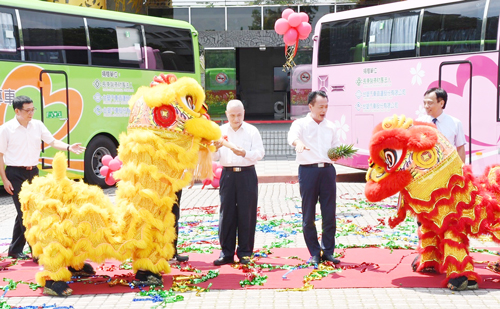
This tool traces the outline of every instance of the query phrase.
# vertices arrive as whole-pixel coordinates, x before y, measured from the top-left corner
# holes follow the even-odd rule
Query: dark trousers
[[[11,183],[13,187],[13,200],[17,211],[17,215],[15,221],[13,230],[12,241],[9,247],[8,255],[16,255],[23,252],[24,247],[26,243],[25,232],[26,228],[23,224],[23,214],[21,209],[21,205],[19,201],[19,193],[21,189],[23,182],[27,180],[30,182],[34,177],[38,175],[38,168],[34,168],[31,170],[26,170],[25,168],[17,167],[7,166],[5,171],[7,178]]]
[[[244,170],[237,172],[224,168],[221,175],[219,192],[221,204],[220,207],[219,230],[219,239],[222,251],[220,257],[233,258],[236,246],[236,237],[238,237],[238,246],[235,252],[239,258],[251,256],[253,252],[257,214],[258,186],[257,174],[254,168]]]
[[[334,166],[321,167],[323,168],[304,166],[300,165],[298,174],[299,178],[300,192],[302,200],[303,228],[303,232],[306,244],[311,256],[319,256],[322,250],[324,255],[332,255],[335,247],[336,219],[336,172]],[[319,198],[322,220],[322,236],[321,247],[318,241],[318,237],[315,222],[315,208]]]
[[[182,189],[176,192],[177,199],[177,202],[173,205],[172,210],[173,215],[174,213],[175,219],[175,223],[174,228],[175,226],[176,237],[174,241],[174,242],[175,255],[177,255],[178,234],[178,223],[180,216],[180,207],[179,207],[181,199],[182,193]]]

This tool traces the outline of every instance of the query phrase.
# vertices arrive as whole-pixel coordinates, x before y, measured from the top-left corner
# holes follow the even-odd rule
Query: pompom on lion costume
[[[493,241],[500,243],[500,165],[488,167],[483,176],[477,178],[473,176],[471,167],[463,164],[455,149],[433,124],[414,122],[409,118],[395,116],[387,118],[375,128],[370,143],[370,166],[366,176],[365,195],[369,201],[375,202],[400,192],[397,217],[389,220],[389,225],[393,228],[404,220],[407,212],[416,217],[419,223],[419,256],[414,263],[414,270],[421,272],[429,271],[446,272],[447,278],[443,284],[454,290],[477,289],[480,278],[474,270],[473,261],[469,253],[469,236],[490,235]]]
[[[44,177],[36,177],[31,184],[25,183],[20,193],[27,240],[43,268],[36,276],[37,283],[44,286],[44,294],[62,296],[70,295],[72,291],[66,283],[74,275],[91,275],[95,273],[90,265],[84,262],[88,259],[99,263],[111,258],[123,261],[132,257],[137,285],[162,285],[161,273],[170,273],[170,267],[168,262],[174,254],[173,242],[176,236],[174,228],[174,216],[171,209],[176,200],[175,192],[189,184],[193,176],[201,180],[212,175],[211,154],[215,149],[211,142],[219,139],[221,135],[219,127],[209,119],[204,101],[205,97],[202,87],[192,78],[184,77],[177,80],[174,75],[161,76],[149,87],[141,87],[129,102],[131,111],[127,132],[120,135],[119,157],[123,164],[122,168],[114,173],[114,177],[121,180],[117,184],[115,204],[104,194],[101,188],[70,180],[66,176],[66,161],[63,153],[57,153],[53,165],[54,172]]]

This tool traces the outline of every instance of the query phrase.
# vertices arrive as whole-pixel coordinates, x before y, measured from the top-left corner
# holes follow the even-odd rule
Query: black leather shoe
[[[339,264],[340,262],[340,260],[333,257],[333,255],[326,254],[328,255],[323,255],[322,258],[323,261],[329,261],[333,263],[334,264]]]
[[[310,263],[311,262],[313,264],[319,264],[320,262],[320,256],[318,255],[314,256],[312,256],[311,259]]]
[[[189,256],[183,256],[176,254],[174,257],[175,260],[179,262],[188,262],[189,258]]]
[[[240,257],[239,263],[242,264],[246,265],[250,263],[251,262],[251,258],[249,256],[245,256],[241,258]]]
[[[27,255],[21,252],[22,253],[14,254],[10,254],[8,255],[15,259],[22,260],[27,260],[31,258]]]
[[[231,264],[234,263],[234,259],[232,258],[224,257],[222,257],[217,259],[213,262],[215,266],[219,266],[227,264]]]

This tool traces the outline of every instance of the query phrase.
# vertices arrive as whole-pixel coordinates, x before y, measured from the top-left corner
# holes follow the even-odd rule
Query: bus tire
[[[105,178],[100,173],[100,168],[102,167],[101,158],[106,155],[110,155],[114,158],[117,154],[117,146],[108,136],[99,135],[94,137],[87,146],[85,151],[84,166],[84,178],[86,183],[100,186],[100,187],[104,188],[111,187],[105,183]]]

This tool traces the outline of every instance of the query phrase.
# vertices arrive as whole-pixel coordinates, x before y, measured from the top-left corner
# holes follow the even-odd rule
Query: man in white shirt
[[[13,106],[15,113],[15,118],[3,124],[0,128],[0,174],[6,192],[13,196],[13,200],[17,211],[17,215],[14,226],[12,240],[11,244],[8,251],[8,255],[17,259],[27,259],[29,258],[23,251],[26,240],[24,235],[25,229],[22,216],[23,216],[18,196],[23,182],[27,180],[31,181],[38,173],[37,165],[39,161],[41,148],[41,140],[48,144],[54,148],[63,151],[70,151],[76,154],[82,153],[85,148],[79,143],[70,145],[58,140],[56,140],[41,121],[33,119],[34,112],[36,111],[32,100],[26,96],[19,96],[13,99]]]
[[[430,123],[434,123],[439,131],[444,135],[449,142],[457,148],[458,155],[459,155],[463,162],[465,162],[465,144],[466,142],[461,121],[456,118],[449,115],[444,112],[446,105],[448,96],[446,91],[441,88],[434,87],[427,90],[424,94],[423,104],[427,114],[426,116],[419,117],[417,120]],[[416,272],[422,262],[420,253],[418,254],[412,263],[412,270]],[[421,270],[421,272],[428,273],[433,273],[437,271],[432,267],[428,267]],[[421,223],[416,221],[420,231]]]
[[[258,190],[258,180],[254,165],[264,157],[264,149],[260,133],[256,127],[244,122],[244,108],[242,102],[238,100],[232,100],[227,103],[226,115],[229,122],[221,126],[223,140],[214,143],[218,150],[214,155],[214,160],[218,160],[223,167],[221,176],[219,193],[221,202],[219,224],[219,239],[221,250],[220,258],[214,261],[215,266],[233,263],[235,250],[241,264],[248,264],[253,252],[257,212]],[[238,238],[238,246],[236,249],[236,234]]]
[[[447,94],[445,90],[441,88],[431,88],[425,92],[423,102],[427,115],[418,119],[419,120],[425,122],[434,123],[439,131],[447,138],[450,143],[456,147],[459,155],[463,162],[465,162],[465,144],[466,142],[461,121],[456,118],[449,115],[444,112],[447,101]]]
[[[336,171],[327,154],[329,149],[340,145],[334,124],[325,118],[328,108],[328,99],[326,93],[322,91],[312,91],[308,97],[308,101],[310,112],[306,117],[296,120],[292,124],[288,136],[288,143],[296,148],[296,160],[299,164],[299,182],[302,201],[303,227],[303,232],[306,244],[311,256],[311,263],[318,264],[321,260],[336,263],[341,262],[333,256],[335,245],[336,221]],[[322,239],[320,247],[315,224],[315,208],[319,198],[322,217]]]

